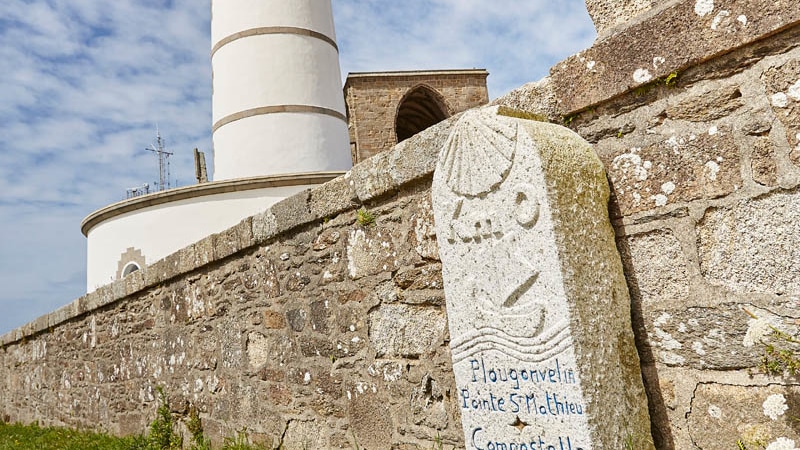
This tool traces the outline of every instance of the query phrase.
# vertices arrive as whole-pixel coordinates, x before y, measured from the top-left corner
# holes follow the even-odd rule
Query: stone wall
[[[351,141],[351,147],[354,165],[380,152],[388,150],[397,144],[396,123],[399,108],[404,98],[416,88],[423,87],[431,89],[445,108],[445,117],[485,104],[489,101],[486,80],[488,73],[484,70],[452,70],[448,71],[432,71],[361,73],[349,74],[344,87]]]
[[[102,427],[117,433],[140,432],[153,416],[155,386],[163,386],[180,412],[197,405],[207,431],[217,440],[244,427],[254,439],[291,448],[432,448],[438,434],[447,447],[463,447],[450,361],[436,240],[430,208],[430,182],[438,151],[452,125],[452,118],[359,164],[343,177],[280,203],[224,233],[210,237],[0,338],[0,376],[8,382],[0,394],[0,412],[5,420]],[[649,400],[654,440],[658,449],[732,449],[740,439],[750,448],[762,448],[782,437],[800,443],[796,417],[800,408],[800,384],[796,377],[767,376],[758,369],[764,349],[754,338],[763,322],[793,333],[800,318],[800,225],[800,10],[790,3],[762,0],[670,1],[620,24],[585,51],[554,67],[549,78],[524,86],[495,102],[570,126],[592,144],[606,167],[613,194],[610,210],[631,296],[635,331]],[[374,216],[375,224],[357,210],[362,206]]]

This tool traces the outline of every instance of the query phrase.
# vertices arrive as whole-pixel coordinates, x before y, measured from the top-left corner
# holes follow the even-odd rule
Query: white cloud
[[[490,95],[496,97],[527,82],[537,80],[544,76],[555,62],[590,45],[596,35],[582,1],[539,1],[497,0],[490,3],[482,0],[410,0],[403,2],[386,2],[375,0],[334,0],[337,31],[340,45],[344,71],[408,70],[438,68],[487,68],[491,74],[489,79]]]
[[[78,297],[85,288],[85,241],[79,230],[80,220],[94,210],[125,197],[125,188],[156,180],[157,160],[143,149],[153,142],[157,125],[172,152],[173,173],[183,185],[193,182],[192,148],[204,149],[211,165],[210,132],[211,121],[210,4],[194,0],[5,0],[0,18],[0,73],[4,74],[0,96],[0,186],[0,238],[0,334]],[[595,33],[581,0],[550,1],[546,0],[408,0],[400,3],[381,0],[333,0],[343,72],[453,68],[488,68],[491,97],[495,97],[529,81],[543,77],[554,63],[590,45]]]

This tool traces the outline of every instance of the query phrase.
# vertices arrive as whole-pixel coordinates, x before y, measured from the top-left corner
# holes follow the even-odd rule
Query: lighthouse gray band
[[[327,35],[309,29],[294,27],[262,27],[245,30],[226,37],[219,41],[213,48],[211,52],[211,57],[222,47],[234,41],[244,38],[254,36],[276,34],[290,34],[315,38],[323,41],[331,45],[338,52],[338,47],[335,41]]]
[[[346,122],[347,120],[346,116],[338,111],[331,109],[321,107],[304,105],[273,105],[275,106],[260,107],[247,110],[232,114],[222,118],[213,125],[212,132],[214,132],[221,127],[232,122],[254,116],[281,113],[308,113],[328,115]]]

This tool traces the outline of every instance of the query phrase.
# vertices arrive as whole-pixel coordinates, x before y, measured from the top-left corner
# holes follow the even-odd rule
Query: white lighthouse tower
[[[197,184],[127,199],[96,211],[84,219],[81,230],[87,237],[87,292],[121,278],[203,238],[222,231],[290,196],[339,176],[352,165],[337,47],[335,39],[331,0],[212,0],[213,135],[214,155],[214,180]]]
[[[214,153],[214,177],[216,181],[238,178],[282,174],[346,170],[351,166],[349,139],[332,10],[330,0],[212,0],[213,137]]]

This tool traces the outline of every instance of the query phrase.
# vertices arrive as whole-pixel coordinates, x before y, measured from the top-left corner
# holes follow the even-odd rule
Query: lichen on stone
[[[498,115],[527,120],[531,120],[541,122],[550,122],[545,116],[531,112],[516,109],[505,106],[499,106],[497,113]]]

